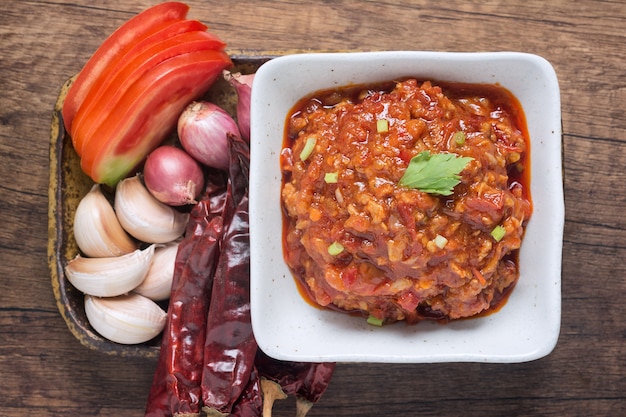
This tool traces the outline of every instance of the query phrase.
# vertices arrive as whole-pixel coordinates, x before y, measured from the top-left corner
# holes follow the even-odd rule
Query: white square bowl
[[[404,51],[382,52],[322,53],[288,55],[271,60],[257,70],[252,91],[250,197],[251,257],[251,306],[253,330],[260,348],[269,355],[278,359],[300,361],[375,362],[404,363],[469,362],[525,362],[546,356],[554,349],[559,335],[561,308],[561,265],[564,210],[562,181],[560,92],[555,71],[545,59],[531,54],[508,52],[484,53],[459,53]],[[520,278],[506,304],[498,312],[482,317],[441,324],[430,322],[408,325],[401,323],[380,327],[370,326],[362,318],[313,307],[302,298],[292,275],[283,258],[280,153],[283,142],[287,114],[300,98],[320,90],[348,85],[387,81],[407,76],[432,80],[477,83],[498,83],[513,93],[520,102],[525,113],[530,140],[531,160],[531,191],[534,211],[527,227],[519,258]]]

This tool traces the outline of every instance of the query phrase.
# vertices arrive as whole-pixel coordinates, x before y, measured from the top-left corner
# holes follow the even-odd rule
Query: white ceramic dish
[[[252,95],[250,201],[251,243],[251,301],[253,330],[260,348],[274,358],[299,361],[381,362],[523,362],[540,358],[553,351],[559,335],[561,307],[561,263],[564,210],[562,183],[560,94],[556,73],[547,61],[535,55],[505,52],[493,53],[452,53],[401,51],[395,52],[333,53],[290,55],[274,59],[263,65],[256,73]],[[282,145],[286,115],[299,99],[318,90],[339,86],[391,80],[406,76],[414,76],[418,78],[477,83],[499,83],[513,93],[520,101],[525,113],[531,142],[531,187],[534,209],[520,253],[520,279],[506,305],[498,312],[484,317],[441,324],[423,322],[416,325],[397,324],[380,327],[369,326],[362,318],[312,307],[300,295],[290,271],[283,261],[282,251],[279,153]]]

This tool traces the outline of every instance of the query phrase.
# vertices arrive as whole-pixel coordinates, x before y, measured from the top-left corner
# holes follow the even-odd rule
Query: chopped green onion
[[[491,232],[491,236],[498,242],[505,236],[506,232],[506,230],[504,226],[500,225],[497,225]]]
[[[464,132],[462,131],[457,131],[453,136],[453,138],[456,144],[458,145],[462,145],[465,143],[466,137]]]
[[[339,255],[344,249],[343,245],[342,245],[338,242],[333,242],[332,244],[328,246],[328,253],[333,256]]]
[[[372,315],[370,315],[367,320],[367,323],[371,325],[378,326],[382,326],[384,321],[383,319],[380,319]]]
[[[386,119],[378,119],[377,122],[376,128],[378,133],[384,133],[388,132],[389,126],[389,121]]]
[[[307,139],[303,148],[299,156],[301,160],[301,161],[305,161],[312,153],[315,147],[316,143],[316,138],[313,134],[307,138]]]
[[[337,183],[338,181],[338,172],[328,172],[330,173],[326,173],[324,177],[324,181],[327,183]]]
[[[434,241],[435,245],[440,249],[442,249],[447,245],[448,241],[448,239],[438,234],[435,238]]]

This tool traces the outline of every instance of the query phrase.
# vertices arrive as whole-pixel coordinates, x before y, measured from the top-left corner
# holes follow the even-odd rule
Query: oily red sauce
[[[284,255],[302,294],[313,305],[377,318],[389,322],[404,320],[411,323],[426,319],[445,321],[482,315],[495,311],[503,305],[518,279],[518,254],[526,224],[532,213],[530,190],[529,143],[524,114],[518,101],[505,89],[497,85],[427,82],[408,79],[386,83],[345,87],[320,91],[299,101],[288,115],[283,150],[281,154]],[[474,158],[460,174],[461,181],[450,196],[433,195],[397,184],[412,157],[425,150],[435,153],[453,153]],[[306,143],[313,136],[315,145],[305,158],[300,158]],[[506,232],[501,240],[494,239],[490,232],[501,226]],[[378,119],[387,120],[388,130],[376,128]],[[342,250],[331,253],[327,248],[338,243]],[[462,130],[462,141],[456,140]]]

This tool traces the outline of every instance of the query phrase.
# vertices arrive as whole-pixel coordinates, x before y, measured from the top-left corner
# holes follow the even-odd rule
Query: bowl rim
[[[560,93],[556,72],[547,60],[537,55],[521,52],[374,51],[370,52],[319,52],[294,54],[278,57],[262,65],[256,73],[252,91],[251,120],[252,124],[250,186],[251,260],[251,296],[252,324],[259,347],[267,354],[278,359],[307,361],[380,362],[525,362],[546,356],[555,348],[560,330],[561,308],[561,268],[564,209],[562,174],[562,143]],[[349,349],[334,350],[339,342],[332,339],[343,332],[371,343],[372,326],[346,325],[346,319],[329,316],[329,312],[312,307],[303,300],[294,299],[295,284],[290,273],[286,274],[281,245],[279,254],[276,250],[277,242],[272,236],[272,225],[281,204],[275,201],[268,207],[267,202],[276,196],[274,191],[268,192],[267,183],[281,180],[275,168],[268,168],[280,154],[275,145],[268,150],[265,146],[283,125],[286,113],[271,117],[271,111],[280,111],[295,104],[294,100],[324,88],[388,80],[400,76],[420,76],[414,68],[423,68],[429,75],[437,68],[442,77],[425,77],[443,81],[472,82],[472,72],[483,71],[479,82],[499,83],[511,91],[504,79],[509,79],[514,75],[489,72],[495,68],[503,69],[519,67],[532,70],[518,76],[528,83],[528,96],[542,92],[542,115],[546,120],[541,126],[546,137],[535,143],[531,134],[531,191],[536,210],[530,221],[520,254],[520,262],[529,262],[528,248],[542,244],[548,247],[541,256],[546,268],[541,287],[547,294],[539,294],[531,288],[519,289],[520,282],[510,298],[523,291],[522,295],[549,302],[542,320],[535,319],[532,323],[514,323],[522,328],[514,331],[525,336],[535,329],[543,335],[516,351],[494,351],[483,345],[467,348],[471,345],[472,325],[480,334],[487,324],[498,330],[506,329],[498,318],[514,303],[510,300],[499,312],[479,318],[448,323],[449,337],[464,345],[457,349],[441,349],[442,335],[437,344],[423,334],[440,334],[442,326],[422,322],[411,331],[399,330],[404,336],[390,335],[391,325],[383,330],[385,337],[404,344],[404,349],[378,350],[380,346],[370,349],[357,342]],[[548,217],[550,234],[539,239],[534,229],[543,228],[545,223],[535,219]],[[547,160],[537,169],[535,160],[538,150],[548,151]],[[290,316],[299,313],[309,308],[304,322],[296,324]],[[512,91],[522,103],[530,133],[529,109],[516,91]],[[376,75],[366,81],[359,75],[365,66]],[[324,72],[330,79],[319,81],[312,69]],[[412,67],[403,73],[397,67],[411,61]],[[453,77],[460,65],[463,69],[461,79]],[[533,242],[527,241],[531,224],[533,228]],[[289,286],[289,292],[279,293],[280,285]],[[535,199],[546,194],[550,204]],[[282,303],[298,310],[277,307]],[[335,331],[325,332],[319,329],[325,326]],[[278,102],[292,98],[288,104]],[[290,296],[276,301],[285,293]],[[306,79],[308,86],[304,86],[301,79]]]

